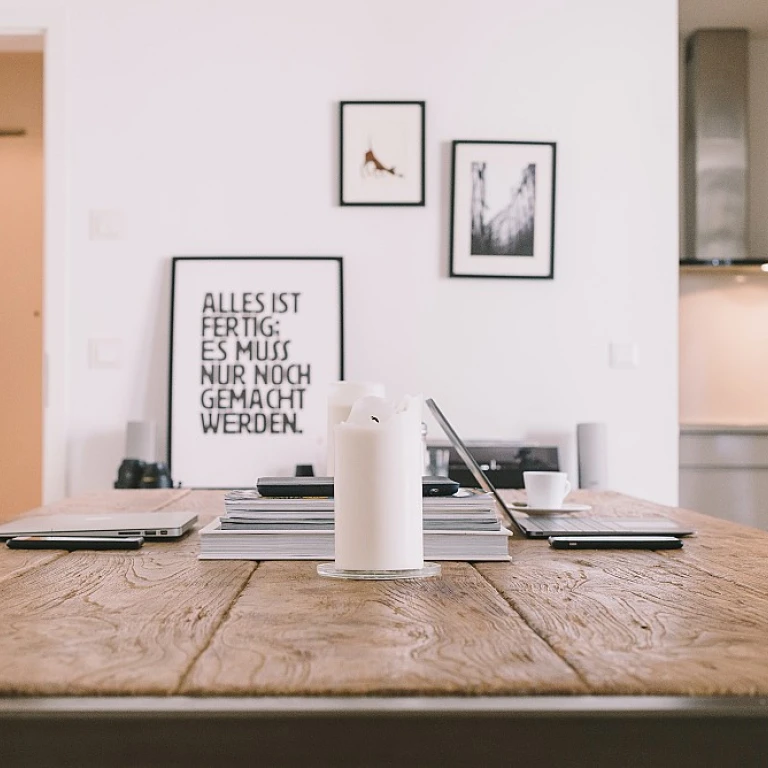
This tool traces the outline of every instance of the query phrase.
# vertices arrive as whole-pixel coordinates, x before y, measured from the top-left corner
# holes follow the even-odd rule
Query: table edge
[[[42,697],[0,697],[0,720],[23,717],[100,716],[199,716],[245,717],[258,716],[355,716],[391,714],[405,716],[487,714],[504,714],[521,716],[580,717],[591,715],[626,717],[671,717],[755,718],[768,719],[768,697],[601,696],[597,695],[564,696],[392,697],[303,697],[299,696],[231,697],[146,696]]]

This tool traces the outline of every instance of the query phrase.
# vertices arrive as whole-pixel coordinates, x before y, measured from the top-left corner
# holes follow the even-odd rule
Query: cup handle
[[[570,482],[566,480],[565,483],[565,492],[563,498],[567,497],[571,490],[571,484]]]

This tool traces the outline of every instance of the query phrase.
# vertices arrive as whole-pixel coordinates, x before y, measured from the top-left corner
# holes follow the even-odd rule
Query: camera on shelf
[[[129,489],[138,488],[142,478],[146,464],[144,461],[137,459],[124,459],[119,467],[117,479],[113,486],[117,489]]]
[[[156,454],[156,428],[154,422],[148,421],[128,421],[126,432],[126,455],[119,467],[114,487],[121,489],[141,489],[172,488],[173,484],[167,464],[161,461],[153,461]]]
[[[124,489],[137,489],[142,488],[146,489],[167,488],[174,487],[166,464],[162,462],[147,462],[137,459],[124,459],[118,470],[118,477],[113,487]]]

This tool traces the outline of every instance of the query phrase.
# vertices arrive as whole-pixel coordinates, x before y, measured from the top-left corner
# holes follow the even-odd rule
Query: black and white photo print
[[[451,229],[451,275],[473,277],[506,277],[553,278],[555,164],[555,144],[540,142],[486,141],[454,141],[453,148]]]

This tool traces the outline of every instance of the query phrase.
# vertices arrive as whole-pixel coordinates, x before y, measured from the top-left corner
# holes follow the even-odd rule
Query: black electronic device
[[[549,538],[550,545],[556,549],[648,549],[652,550],[663,549],[680,549],[684,543],[678,538],[669,536],[558,536]]]
[[[141,484],[142,479],[146,466],[144,461],[137,459],[123,459],[118,471],[118,477],[114,484],[115,489],[126,489],[139,488]]]
[[[257,490],[262,496],[269,497],[334,497],[334,486],[333,477],[301,477],[267,477],[259,478],[257,482]],[[422,496],[451,496],[459,490],[459,483],[447,477],[431,476],[424,476],[422,480]]]
[[[529,445],[517,442],[486,440],[464,441],[465,447],[482,469],[489,481],[497,488],[524,488],[523,471],[560,471],[559,452],[557,446]],[[462,487],[481,487],[454,445],[449,442],[449,457],[448,476],[458,481]],[[433,441],[429,445],[435,448],[444,446],[445,442]]]
[[[118,477],[114,484],[115,489],[129,489],[142,488],[149,489],[174,487],[167,466],[164,462],[146,462],[142,460],[125,458],[118,469]]]
[[[173,488],[173,483],[167,465],[163,462],[153,462],[146,465],[138,487],[147,489],[166,488]]]
[[[93,550],[138,549],[143,545],[144,539],[140,536],[133,537],[125,536],[106,537],[86,536],[79,536],[30,535],[11,538],[7,542],[7,546],[12,549],[59,549],[71,551],[78,550]]]

